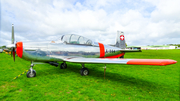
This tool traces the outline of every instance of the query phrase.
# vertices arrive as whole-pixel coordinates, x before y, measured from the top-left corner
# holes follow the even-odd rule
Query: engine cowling
[[[16,53],[21,59],[23,55],[23,42],[17,42],[16,45]]]

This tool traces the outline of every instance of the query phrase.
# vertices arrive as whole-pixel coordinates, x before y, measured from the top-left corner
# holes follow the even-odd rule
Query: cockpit
[[[71,34],[69,35],[64,35],[61,37],[61,41],[67,44],[74,44],[87,45],[92,45],[92,40],[86,38],[82,36]]]

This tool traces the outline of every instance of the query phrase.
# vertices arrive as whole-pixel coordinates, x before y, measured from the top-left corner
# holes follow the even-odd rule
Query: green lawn
[[[179,101],[179,84],[180,50],[143,50],[142,52],[126,53],[124,58],[141,58],[168,59],[172,59],[178,61],[176,64],[165,66],[152,66],[130,65],[107,65],[106,75],[106,79],[104,79],[104,64],[86,64],[85,66],[90,70],[90,74],[87,76],[81,76],[79,72],[81,65],[72,63],[67,63],[68,67],[67,69],[61,69],[58,67],[52,66],[48,64],[38,64],[34,66],[34,68],[38,75],[34,78],[27,78],[25,74],[14,80],[11,80],[26,70],[30,68],[30,62],[21,59],[16,56],[16,62],[13,62],[13,58],[11,56],[4,53],[0,53],[0,100],[36,100],[34,101],[43,100],[70,100],[83,100],[98,101],[107,100],[105,101],[114,100],[152,100],[156,101],[163,100]]]

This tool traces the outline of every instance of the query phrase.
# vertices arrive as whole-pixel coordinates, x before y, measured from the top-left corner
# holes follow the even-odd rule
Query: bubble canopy
[[[61,37],[61,41],[68,44],[75,44],[88,45],[92,45],[92,40],[89,39],[82,36],[77,35],[73,34],[67,34],[69,35],[64,35]]]

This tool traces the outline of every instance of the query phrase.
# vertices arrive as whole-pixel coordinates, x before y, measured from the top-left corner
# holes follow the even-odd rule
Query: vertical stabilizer
[[[125,39],[124,34],[125,33],[121,31],[117,31],[116,44],[115,46],[121,48],[122,49],[126,48]]]

